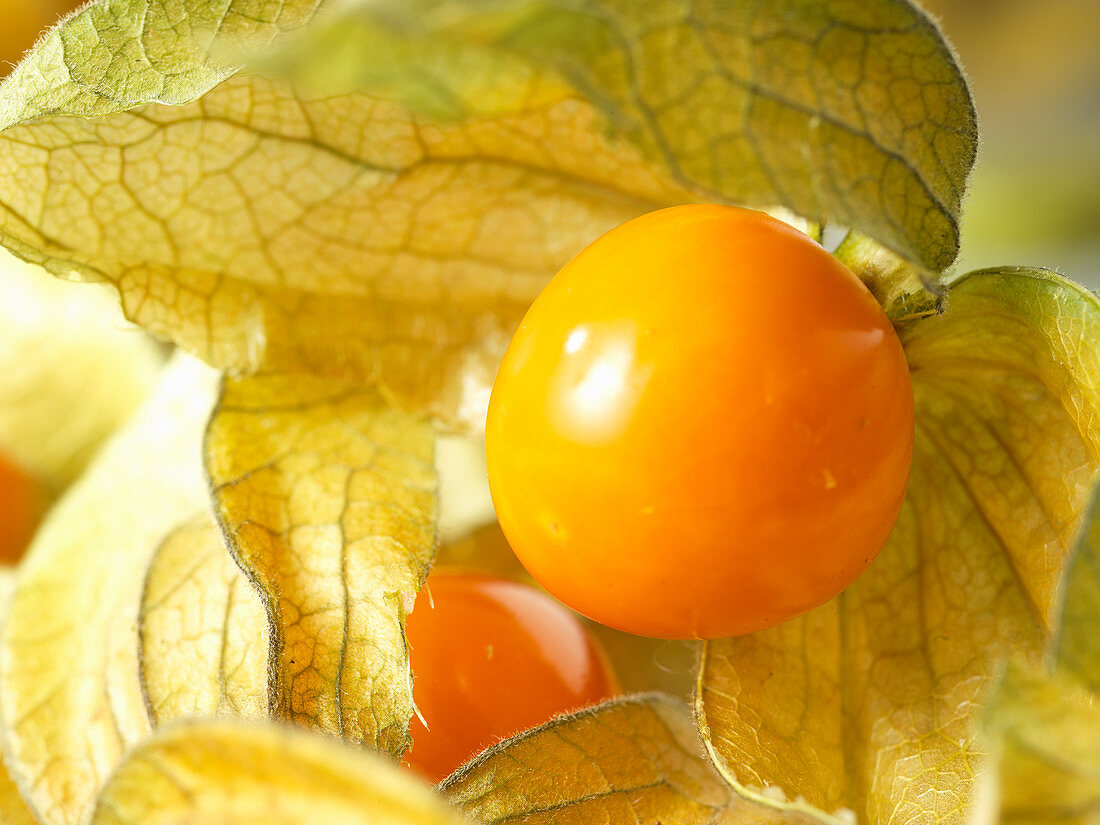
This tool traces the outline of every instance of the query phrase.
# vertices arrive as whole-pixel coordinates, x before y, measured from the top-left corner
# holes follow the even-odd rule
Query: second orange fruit
[[[548,721],[551,717],[609,699],[616,691],[615,677],[601,649],[578,617],[549,596],[526,584],[474,574],[432,573],[408,617],[406,628],[414,677],[414,699],[423,718],[414,717],[411,724],[413,746],[404,759],[411,768],[432,781],[439,781],[493,743]]]

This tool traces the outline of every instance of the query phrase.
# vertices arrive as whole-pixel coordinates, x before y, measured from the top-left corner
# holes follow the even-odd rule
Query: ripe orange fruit
[[[607,233],[571,260],[536,299],[507,350],[492,391],[485,439],[490,487],[501,527],[523,565],[549,592],[585,616],[630,633],[667,638],[716,638],[752,632],[798,615],[836,596],[860,574],[882,548],[902,508],[913,448],[913,396],[905,355],[889,319],[867,289],[846,267],[805,234],[760,212],[725,206],[683,206],[646,214]]]
[[[414,715],[411,726],[413,744],[405,763],[433,782],[441,780],[478,753],[498,741],[550,720],[554,716],[608,699],[616,692],[616,681],[600,648],[580,620],[563,606],[535,588],[512,581],[468,574],[432,573],[408,617],[406,629],[414,678],[414,699],[427,727]]]

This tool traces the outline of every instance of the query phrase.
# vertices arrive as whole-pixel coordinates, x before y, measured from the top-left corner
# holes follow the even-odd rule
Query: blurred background
[[[938,19],[968,75],[979,116],[982,138],[977,167],[971,179],[969,200],[965,206],[961,256],[955,267],[958,271],[1009,263],[1047,266],[1095,289],[1100,289],[1100,0],[923,0],[922,4]]]
[[[1050,267],[1095,289],[1100,288],[1100,0],[923,0],[923,5],[937,18],[970,77],[983,136],[978,166],[971,180],[969,201],[964,212],[964,235],[957,271],[1004,264],[1029,264]],[[41,30],[75,5],[72,0],[0,0],[0,76],[34,41]]]

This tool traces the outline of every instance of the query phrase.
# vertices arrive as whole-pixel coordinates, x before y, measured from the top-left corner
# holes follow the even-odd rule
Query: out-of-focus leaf
[[[1084,825],[1095,822],[1100,812],[1100,708],[1096,695],[1066,676],[1052,675],[1014,663],[995,685],[983,715],[983,731],[992,752],[974,807],[973,825],[995,825],[1002,822],[1017,825]]]
[[[7,825],[40,825],[39,821],[31,812],[11,776],[1,752],[0,754],[0,820]]]
[[[265,719],[268,714],[267,660],[269,647],[267,615],[257,593],[228,553],[222,534],[210,515],[204,514],[170,534],[155,553],[146,574],[139,618],[141,680],[150,718],[155,727],[178,719],[227,715],[249,719]]]
[[[343,385],[315,378],[260,377],[226,381],[206,437],[206,464],[232,551],[249,577],[258,584],[273,622],[270,668],[275,712],[284,719],[398,754],[408,746],[408,722],[413,710],[403,619],[425,578],[434,550],[437,490],[431,425],[394,407],[377,390]]]
[[[838,599],[798,620],[754,636],[707,644],[696,707],[712,753],[726,777],[750,794],[779,791],[789,799],[800,796],[826,814],[848,808],[869,824],[905,821],[957,822],[964,818],[977,761],[972,722],[998,660],[1012,653],[1036,660],[1050,634],[1059,572],[1079,525],[1100,456],[1100,303],[1096,296],[1046,271],[1009,269],[976,272],[957,282],[947,297],[947,313],[905,326],[902,336],[912,371],[917,417],[914,461],[907,501],[889,543],[869,570]]]
[[[496,518],[488,487],[484,440],[452,436],[442,436],[436,440],[436,462],[439,478],[439,539],[442,546],[463,541],[479,530],[495,523]]]
[[[1096,675],[1100,668],[1100,649],[1094,639],[1100,617],[1098,590],[1098,489],[1090,503],[1088,515],[1062,579],[1060,621],[1047,662],[1053,674],[1012,660],[1001,678],[993,686],[981,722],[988,755],[974,806],[973,825],[994,825],[998,823],[1029,823],[1033,825],[1094,822],[1100,813],[1100,708],[1096,691]]]
[[[0,752],[0,821],[7,825],[40,825],[39,821],[30,810],[11,775],[2,752]]]
[[[149,731],[149,724],[138,678],[137,612],[145,567],[164,534],[208,503],[200,460],[202,430],[215,394],[214,372],[188,356],[180,356],[164,373],[153,394],[51,511],[24,559],[0,642],[0,699],[9,768],[37,815],[51,825],[83,822],[98,789],[127,747]]]
[[[60,272],[106,280],[118,287],[128,317],[231,371],[296,371],[354,380],[379,378],[407,402],[476,430],[502,349],[530,301],[552,273],[596,235],[645,210],[696,199],[785,204],[801,214],[852,224],[933,270],[955,257],[957,208],[974,151],[974,119],[962,76],[933,25],[907,1],[663,5],[622,0],[574,4],[521,0],[492,4],[369,4],[352,17],[310,28],[303,51],[324,66],[328,54],[354,81],[339,93],[300,66],[288,69],[303,82],[242,74],[214,86],[227,72],[208,57],[215,44],[247,50],[310,16],[315,4],[283,3],[277,13],[237,0],[218,10],[228,23],[211,31],[205,5],[119,0],[91,7],[60,28],[0,90],[0,187],[0,240],[18,254]]]
[[[623,692],[627,694],[656,690],[689,702],[695,687],[699,650],[699,643],[683,640],[665,640],[637,636],[619,631],[594,622],[587,622],[588,626],[606,653]]]
[[[66,285],[0,251],[0,448],[34,476],[53,496],[74,480],[103,440],[133,412],[149,389],[163,361],[153,342],[122,319],[115,301],[103,287]]]
[[[472,572],[535,584],[514,554],[498,524],[494,522],[459,540],[443,544],[437,553],[433,568]]]
[[[1062,583],[1060,621],[1052,647],[1053,665],[1095,693],[1100,693],[1100,616],[1100,507],[1100,487],[1098,487],[1090,506],[1090,516],[1078,538],[1073,555],[1066,567]]]
[[[0,750],[0,823],[7,825],[38,825],[39,821],[30,811],[8,769],[2,748]],[[15,585],[14,572],[9,570],[0,570],[0,624],[7,613],[11,595]]]
[[[102,791],[91,825],[180,825],[199,822],[210,825],[463,825],[463,819],[438,799],[422,781],[370,754],[361,753],[324,738],[270,725],[252,725],[225,721],[184,723],[161,730],[133,751]]]
[[[675,823],[681,825],[801,825],[812,821],[801,814],[777,811],[739,797],[724,783],[704,757],[686,704],[657,694],[613,701],[554,721],[492,747],[443,782],[438,789],[466,815],[484,824],[515,823],[569,825],[597,822],[619,825],[642,823]]]

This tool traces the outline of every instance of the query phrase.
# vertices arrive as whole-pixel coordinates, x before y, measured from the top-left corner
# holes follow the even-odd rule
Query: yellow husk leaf
[[[36,814],[49,825],[75,825],[83,821],[100,786],[126,748],[149,732],[149,723],[138,679],[137,612],[145,568],[164,534],[205,506],[207,493],[200,465],[202,429],[215,394],[213,371],[188,356],[179,356],[163,373],[158,386],[129,423],[104,448],[87,471],[54,507],[23,560],[0,642],[0,701],[8,766]]]
[[[479,430],[495,367],[524,310],[553,272],[598,234],[643,211],[698,200],[784,205],[805,216],[856,226],[932,271],[944,268],[957,252],[957,216],[976,141],[973,112],[963,77],[933,24],[907,1],[881,0],[853,5],[776,2],[753,8],[611,1],[595,6],[535,2],[371,4],[332,20],[328,6],[290,0],[273,22],[250,0],[232,0],[216,20],[209,4],[117,0],[88,8],[54,32],[0,89],[0,193],[0,240],[19,255],[61,274],[106,280],[119,290],[127,317],[232,372],[306,372],[351,381],[379,380],[412,408],[427,410],[459,429]],[[259,73],[227,76],[250,57]],[[287,32],[313,20],[300,41]]]
[[[361,753],[325,738],[271,725],[253,725],[225,721],[184,723],[161,730],[136,748],[109,781],[98,801],[91,825],[182,825],[199,822],[208,825],[461,825],[465,821],[435,796],[428,787],[408,772],[394,768],[376,755]]]
[[[267,616],[258,594],[229,554],[221,532],[210,513],[205,513],[172,532],[158,548],[148,567],[141,596],[139,627],[141,682],[152,724],[157,727],[178,719],[229,716],[248,719],[265,719],[269,717],[267,663],[270,643]]]
[[[657,694],[618,700],[554,720],[550,724],[496,745],[440,784],[439,791],[465,814],[487,825],[506,822],[528,825],[584,825],[596,821],[617,825],[654,822],[688,825],[809,825],[811,820],[799,814],[778,811],[741,798],[726,785],[704,757],[686,704]]]
[[[403,619],[422,583],[434,552],[437,494],[433,429],[423,418],[400,411],[375,389],[350,386],[313,378],[276,376],[226,381],[205,440],[206,463],[222,523],[237,561],[259,588],[273,623],[270,668],[275,713],[283,719],[397,754],[408,748],[408,723],[413,711]]]

